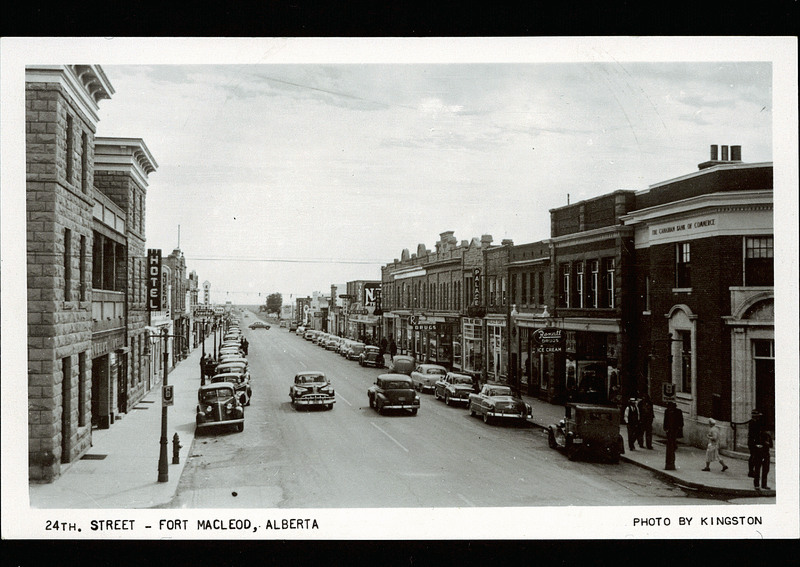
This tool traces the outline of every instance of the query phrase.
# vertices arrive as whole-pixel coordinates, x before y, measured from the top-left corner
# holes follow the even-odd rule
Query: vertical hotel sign
[[[147,303],[149,312],[160,311],[163,309],[162,302],[162,285],[161,272],[162,262],[160,249],[148,249],[147,256]]]

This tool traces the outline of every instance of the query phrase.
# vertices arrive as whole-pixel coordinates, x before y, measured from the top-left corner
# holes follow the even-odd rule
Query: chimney
[[[727,145],[723,145],[722,147],[721,145],[721,161],[728,161],[728,147]]]
[[[513,240],[511,239],[504,239],[501,241],[501,245],[504,246],[513,246]]]
[[[493,239],[491,235],[490,235],[484,234],[486,235],[482,235],[480,240],[481,242],[481,247],[487,247],[492,243]]]
[[[718,146],[716,145],[711,145],[710,148],[710,161],[716,161],[718,158]]]
[[[730,148],[730,157],[731,161],[741,161],[741,145],[732,145]]]

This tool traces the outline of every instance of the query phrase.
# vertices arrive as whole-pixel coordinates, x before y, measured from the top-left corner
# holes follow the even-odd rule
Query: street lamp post
[[[206,358],[205,347],[205,329],[206,321],[204,317],[201,321],[201,346],[202,350],[201,361],[201,385],[205,385]]]
[[[167,333],[167,329],[163,328],[161,335],[163,342],[163,363],[162,404],[161,432],[160,439],[160,449],[158,465],[158,482],[168,482],[168,453],[167,448],[168,442],[167,438],[168,422],[168,406],[164,402],[163,397],[165,388],[168,384],[168,366],[169,362],[168,343],[168,338],[180,340],[186,340],[182,335],[171,335]],[[151,337],[158,341],[157,337]]]

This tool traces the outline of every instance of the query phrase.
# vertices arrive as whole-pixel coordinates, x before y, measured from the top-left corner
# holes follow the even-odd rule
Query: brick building
[[[59,476],[62,464],[70,463],[89,448],[91,441],[91,378],[92,336],[91,257],[95,202],[93,186],[94,139],[100,101],[111,97],[114,91],[100,67],[83,65],[40,65],[26,68],[26,192],[28,319],[28,390],[29,478],[48,482]]]
[[[674,385],[677,404],[684,414],[686,440],[702,446],[707,418],[712,417],[722,424],[747,422],[753,407],[761,410],[769,427],[774,430],[775,386],[773,240],[773,167],[771,163],[742,163],[740,146],[722,146],[721,157],[716,146],[711,146],[710,160],[699,164],[699,170],[688,175],[658,183],[636,194],[636,210],[622,217],[625,225],[635,230],[636,279],[634,284],[637,296],[636,321],[638,347],[635,359],[640,391],[648,391],[656,403],[663,407],[662,390],[664,384]],[[746,444],[746,437],[735,440],[739,448]],[[732,446],[731,438],[722,442]]]
[[[607,402],[619,388],[626,395],[636,393],[636,380],[633,373],[630,341],[636,334],[633,252],[634,248],[634,232],[632,227],[623,225],[620,218],[635,207],[635,192],[619,190],[605,195],[551,210],[550,266],[553,296],[548,327],[561,329],[564,334],[564,352],[551,354],[547,363],[549,374],[547,399],[556,400],[578,398],[586,401]]]
[[[552,297],[550,270],[550,248],[548,239],[536,242],[512,246],[508,253],[508,270],[511,310],[510,314],[511,336],[509,357],[512,367],[518,369],[518,380],[520,388],[531,395],[540,395],[545,398],[555,392],[551,377],[553,370],[550,363],[551,358],[538,351],[534,338],[534,330],[547,327],[549,314],[548,303]],[[551,302],[549,309],[554,309]]]
[[[411,354],[421,361],[430,361],[449,367],[477,373],[482,369],[484,354],[484,307],[481,275],[484,263],[484,253],[491,245],[492,237],[488,235],[459,243],[451,231],[442,232],[433,252],[420,243],[414,255],[404,248],[400,258],[382,268],[382,286],[383,332],[385,337],[396,341],[399,353]],[[479,309],[467,313],[468,308]],[[481,291],[474,293],[476,286]]]

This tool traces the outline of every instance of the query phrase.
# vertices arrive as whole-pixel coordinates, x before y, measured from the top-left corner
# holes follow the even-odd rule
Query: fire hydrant
[[[172,464],[180,464],[179,452],[182,447],[179,437],[177,433],[175,433],[172,440],[173,451],[173,455]]]

